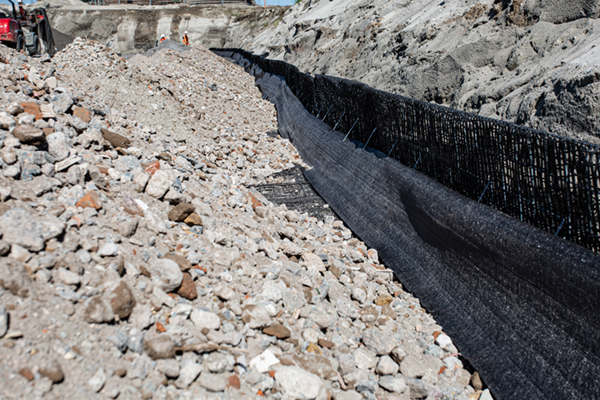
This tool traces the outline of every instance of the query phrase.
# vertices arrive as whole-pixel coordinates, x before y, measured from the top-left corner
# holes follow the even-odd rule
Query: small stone
[[[57,271],[57,279],[61,282],[67,285],[79,285],[81,281],[81,277],[77,274],[71,271],[61,267]]]
[[[372,353],[362,348],[358,348],[354,353],[354,357],[357,368],[364,370],[368,370],[374,368],[377,364],[377,360],[376,356]]]
[[[290,398],[315,399],[322,390],[323,384],[322,380],[317,376],[298,367],[292,366],[284,366],[277,371],[274,376],[275,380],[283,390]]]
[[[202,370],[202,366],[199,364],[190,360],[185,360],[182,365],[179,374],[179,376],[175,382],[175,386],[181,389],[187,388],[198,376]]]
[[[394,375],[398,373],[399,367],[389,356],[382,356],[379,361],[376,368],[376,372],[380,375]]]
[[[476,370],[471,376],[470,382],[472,387],[477,391],[482,390],[483,386],[480,376]],[[1,338],[1,334],[0,336]]]
[[[393,297],[388,294],[389,295],[382,295],[377,297],[374,301],[376,305],[382,306],[391,304],[393,301]]]
[[[254,305],[250,305],[245,307],[241,317],[243,322],[247,324],[252,329],[260,329],[270,325],[271,321],[270,315],[268,311],[265,307]]]
[[[313,344],[318,342],[319,337],[319,333],[315,331],[312,329],[307,329],[303,331],[302,336],[306,341]]]
[[[191,312],[190,318],[199,331],[201,331],[205,328],[209,330],[218,330],[221,325],[221,320],[217,314],[202,310],[196,309]]]
[[[83,121],[85,123],[89,124],[91,121],[91,115],[88,109],[83,107],[73,107],[72,110],[73,116],[77,117]]]
[[[6,113],[11,114],[9,115],[15,116],[19,114],[24,112],[24,110],[22,106],[17,102],[13,102],[5,109]],[[7,128],[2,128],[5,129]]]
[[[146,189],[146,193],[149,195],[159,199],[163,197],[171,185],[172,181],[170,175],[166,172],[161,170],[157,170],[152,176],[149,180]]]
[[[206,389],[213,392],[219,392],[224,391],[227,386],[227,379],[223,375],[219,374],[214,374],[207,372],[202,372],[199,379],[199,384]]]
[[[384,332],[378,328],[367,328],[363,333],[362,340],[365,345],[371,348],[375,351],[377,355],[388,355],[398,343],[392,337]]]
[[[169,220],[176,222],[181,222],[185,220],[185,218],[195,211],[195,207],[191,204],[187,203],[180,203],[174,207],[169,211],[168,216]]]
[[[0,232],[3,232],[3,239],[10,244],[17,244],[31,251],[38,252],[44,248],[45,242],[39,225],[31,216],[28,212],[19,207],[14,207],[0,216]]]
[[[11,130],[16,126],[16,121],[11,116],[4,112],[0,114],[0,127],[1,129],[10,131]]]
[[[160,170],[160,163],[157,159],[157,161],[152,162],[147,165],[144,167],[144,171],[151,176],[157,171]]]
[[[133,293],[125,281],[121,280],[116,287],[112,290],[108,296],[114,314],[118,316],[122,320],[127,319],[130,315],[135,307],[136,303]]]
[[[169,335],[165,334],[160,334],[152,338],[144,338],[144,349],[153,360],[173,358],[175,355],[175,347],[173,341]]]
[[[128,138],[125,137],[114,132],[108,130],[102,127],[101,131],[103,138],[109,142],[114,148],[127,148],[131,142]]]
[[[64,379],[64,374],[62,369],[60,365],[55,359],[50,362],[45,363],[41,366],[39,371],[42,376],[50,379],[54,383],[61,383]]]
[[[48,104],[44,104],[40,105],[40,110],[42,114],[43,119],[45,119],[56,118],[57,116],[56,112],[54,110],[53,106]]]
[[[230,387],[235,388],[233,389],[239,390],[241,386],[241,384],[240,380],[238,376],[234,374],[229,377],[227,382],[227,386]]]
[[[43,119],[43,118],[40,107],[37,103],[33,102],[21,102],[20,105],[21,106],[23,111],[22,112],[30,114],[34,116],[36,121],[37,120]]]
[[[119,248],[117,244],[110,242],[105,244],[99,249],[97,253],[99,256],[106,257],[113,257],[118,255]]]
[[[228,301],[232,299],[235,295],[235,293],[229,286],[225,284],[221,284],[218,288],[216,288],[214,292],[217,297],[224,301]]]
[[[389,376],[384,376],[379,379],[379,386],[391,392],[398,393],[402,393],[406,390],[407,386],[404,380],[401,378],[387,375]]]
[[[493,398],[489,389],[484,389],[486,390],[483,390],[479,398],[479,400],[493,400]]]
[[[180,372],[180,364],[175,360],[170,360],[172,359],[166,360],[162,359],[157,361],[157,370],[161,372],[166,376],[171,379],[175,379],[179,376]]]
[[[67,139],[64,133],[60,132],[55,132],[49,135],[48,135],[46,139],[48,143],[48,152],[53,156],[56,161],[61,161],[69,157],[70,153],[70,148],[67,142]]]
[[[250,367],[254,367],[258,372],[263,373],[268,371],[271,366],[280,363],[279,359],[268,349],[262,353],[255,357],[250,361]]]
[[[84,197],[79,200],[76,204],[77,207],[85,208],[89,207],[98,210],[102,208],[102,203],[99,195],[96,191],[92,190],[92,191],[88,192]]]
[[[134,218],[133,218],[123,222],[123,223],[119,228],[119,233],[124,237],[128,238],[134,235],[137,229],[138,225],[138,219]]]
[[[189,300],[193,300],[197,298],[197,293],[196,286],[193,279],[189,273],[185,272],[184,271],[181,285],[177,291],[178,295]]]
[[[29,381],[30,381],[34,380],[35,376],[29,367],[25,367],[19,370],[19,374]]]
[[[38,379],[34,381],[34,385],[33,385],[36,391],[43,393],[49,393],[52,388],[53,383],[50,379],[46,377],[42,377],[41,379]]]
[[[354,390],[349,390],[345,391],[338,391],[333,393],[333,400],[362,400],[363,396],[359,393]]]
[[[443,334],[438,335],[438,336],[435,341],[442,349],[447,350],[453,345],[452,341],[449,336],[446,336],[448,335],[441,333]]]
[[[92,390],[93,391],[95,392],[99,392],[103,387],[106,382],[107,377],[103,369],[101,368],[97,370],[97,371],[92,378],[89,379],[88,384]]]
[[[45,143],[46,139],[43,131],[32,126],[28,125],[17,125],[12,133],[20,142],[24,144],[39,145]]]
[[[420,378],[426,373],[426,369],[422,362],[417,359],[414,356],[410,355],[403,359],[400,365],[400,370],[402,374],[406,377],[413,378]]]
[[[366,292],[362,289],[357,287],[353,287],[355,288],[352,288],[352,292],[351,297],[355,300],[362,304],[366,302],[367,296]]]
[[[159,259],[149,263],[147,269],[151,274],[153,283],[162,290],[168,293],[173,291],[179,288],[183,279],[183,274],[178,264],[172,260],[168,259]]]
[[[8,330],[9,324],[9,316],[8,311],[5,305],[0,305],[0,338],[4,337],[6,334]]]
[[[321,338],[318,341],[318,345],[324,348],[326,348],[331,349],[334,345],[335,344],[331,341]]]
[[[88,300],[87,305],[84,312],[84,317],[87,322],[94,323],[101,323],[110,322],[114,319],[114,315],[110,304],[107,300],[100,296],[96,296]]]
[[[267,335],[274,336],[282,340],[290,337],[291,335],[291,331],[286,327],[280,324],[276,323],[275,323],[270,326],[263,329],[262,332]]]
[[[3,240],[0,240],[0,256],[5,256],[10,253],[11,249],[11,248],[10,244]]]
[[[192,214],[185,218],[184,223],[185,223],[189,226],[203,226],[203,222],[201,217],[197,214],[196,213],[192,213]]]
[[[192,263],[185,257],[179,254],[169,253],[167,253],[163,258],[169,259],[175,261],[179,266],[182,272],[183,271],[187,271],[192,268]]]
[[[398,346],[394,348],[390,354],[392,358],[396,363],[400,364],[404,358],[408,355],[404,349]]]
[[[308,269],[320,272],[324,272],[326,271],[325,266],[322,260],[318,255],[311,253],[304,253],[303,252],[302,257]]]

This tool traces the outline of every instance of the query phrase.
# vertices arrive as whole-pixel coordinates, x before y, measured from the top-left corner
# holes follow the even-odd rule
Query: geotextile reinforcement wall
[[[304,75],[285,63],[272,61],[238,50],[220,49],[217,54],[235,59],[253,75],[264,96],[276,105],[280,134],[290,139],[310,168],[304,173],[315,189],[356,234],[370,246],[377,249],[381,258],[450,335],[461,352],[477,369],[498,399],[600,399],[600,255],[522,222],[481,203],[489,188],[477,187],[482,201],[471,200],[417,171],[418,164],[425,158],[423,169],[452,168],[436,163],[434,154],[442,154],[445,158],[458,157],[461,165],[479,165],[482,160],[457,153],[437,153],[433,150],[456,140],[448,133],[434,134],[435,129],[448,129],[455,134],[472,135],[468,129],[477,128],[477,141],[466,146],[473,151],[494,141],[514,144],[517,160],[532,158],[523,145],[506,140],[513,126],[481,128],[481,121],[473,116],[445,110],[444,115],[436,118],[437,106],[431,106],[434,116],[412,110],[415,119],[404,117],[398,120],[384,114],[397,111],[396,96],[374,96],[376,91],[358,83],[350,84],[335,78]],[[386,154],[394,155],[393,143],[400,153],[420,150],[420,156],[407,167]],[[391,135],[388,129],[402,130],[416,137],[412,146]],[[353,134],[359,125],[356,118],[366,120],[359,129],[367,133],[362,144]],[[596,154],[593,147],[575,147],[575,153]],[[422,110],[430,107],[404,98],[407,110],[414,104]],[[468,183],[469,172],[459,176],[453,175],[453,181]],[[590,159],[576,154],[577,163],[586,164]],[[484,138],[486,132],[505,138],[500,140]],[[540,133],[523,128],[531,139]],[[517,166],[503,173],[519,174]],[[430,135],[430,143],[424,147],[422,140]],[[449,171],[441,171],[434,177],[450,175]],[[380,151],[363,145],[367,141]],[[315,115],[339,129],[335,130]],[[351,114],[363,108],[365,113]],[[429,128],[415,128],[417,123]],[[496,188],[495,197],[503,192]],[[333,119],[328,117],[336,109]]]

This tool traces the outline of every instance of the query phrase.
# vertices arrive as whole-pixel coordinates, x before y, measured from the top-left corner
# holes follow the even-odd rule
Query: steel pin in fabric
[[[555,231],[555,236],[557,236],[559,232],[562,228],[565,221],[565,219],[563,218],[561,223],[556,232]]]
[[[421,158],[421,154],[420,153],[419,157],[415,163],[413,167],[413,169],[415,169]]]
[[[357,119],[350,129],[347,134],[343,140],[344,142],[347,139],[352,130],[358,121],[359,119],[358,117]]]
[[[317,114],[316,118],[319,118],[319,116],[323,108],[323,105],[321,105],[321,106],[318,113]]]
[[[330,111],[333,107],[333,105],[331,105],[323,118],[322,121],[326,120],[325,119],[328,115]]]
[[[491,183],[491,181],[488,181],[488,183],[481,194],[478,200],[479,203],[482,199],[486,191]]]
[[[366,149],[368,144],[376,130],[377,130],[377,127],[375,127],[368,139],[363,148]]]
[[[344,110],[337,123],[334,125],[333,130],[335,130],[341,120],[345,113],[345,110]]]
[[[393,150],[397,144],[399,140],[399,137],[398,137],[391,149],[389,153],[388,152],[388,156],[390,156]]]

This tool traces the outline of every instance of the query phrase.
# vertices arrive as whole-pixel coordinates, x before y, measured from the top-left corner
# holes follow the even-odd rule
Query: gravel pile
[[[272,174],[302,163],[290,142],[272,136],[277,131],[275,110],[260,94],[243,70],[199,47],[183,53],[163,48],[150,58],[139,55],[126,61],[102,45],[78,39],[53,58],[31,58],[0,46],[0,193],[0,399],[26,398],[143,399],[251,398],[298,399],[476,399],[482,394],[479,377],[466,371],[450,338],[378,260],[377,252],[352,236],[346,225],[330,216],[323,221],[273,204],[246,186],[274,181]],[[480,398],[491,398],[486,390]]]

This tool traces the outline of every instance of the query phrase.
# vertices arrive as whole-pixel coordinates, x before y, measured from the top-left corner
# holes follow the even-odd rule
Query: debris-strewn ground
[[[323,221],[272,205],[246,185],[274,181],[269,175],[302,163],[290,142],[271,137],[277,129],[275,109],[262,96],[242,69],[197,46],[186,53],[163,49],[149,58],[138,55],[127,62],[103,46],[78,39],[53,58],[29,58],[0,45],[0,129],[0,399],[70,398],[169,399],[230,398],[333,399],[478,399],[482,381],[465,370],[449,337],[378,261],[377,252],[355,239],[341,221],[329,217]]]

